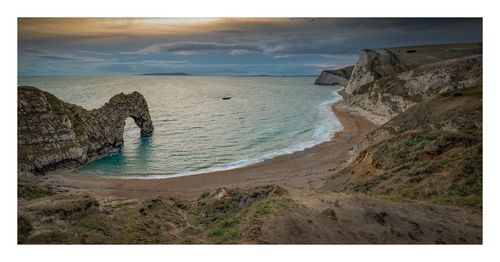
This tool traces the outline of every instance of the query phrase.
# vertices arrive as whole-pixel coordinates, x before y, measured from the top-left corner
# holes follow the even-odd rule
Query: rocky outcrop
[[[352,75],[346,88],[346,93],[351,94],[364,85],[373,81],[400,73],[411,70],[423,65],[441,62],[445,60],[458,58],[482,54],[482,43],[476,44],[454,44],[438,45],[412,46],[392,48],[365,49],[360,51],[358,60],[353,70]]]
[[[407,67],[402,62],[394,52],[388,49],[365,49],[360,52],[358,60],[353,70],[352,76],[349,80],[348,84],[345,90],[347,94],[351,94],[361,86],[365,84],[384,77],[392,75],[397,73],[406,71]]]
[[[152,133],[153,127],[146,100],[139,92],[128,94],[121,93],[114,96],[104,105],[100,108],[92,110],[87,110],[82,107],[64,102],[49,93],[33,87],[21,86],[18,90],[18,171],[31,172],[42,172],[60,167],[84,164],[110,155],[119,151],[123,145],[123,134],[126,118],[131,117],[141,130],[141,137]]]
[[[381,49],[365,49],[360,52],[359,59],[348,82],[345,92],[349,97],[346,102],[351,106],[370,118],[375,119],[377,124],[382,124],[414,105],[437,93],[482,85],[482,51],[481,44],[454,44],[452,45],[419,46]]]
[[[338,85],[347,86],[349,80],[354,67],[355,66],[350,66],[342,68],[335,70],[326,70],[322,71],[315,81],[316,86],[317,85]]]
[[[446,60],[430,64],[423,65],[414,69],[375,80],[363,85],[352,91],[346,102],[352,107],[376,116],[380,119],[376,124],[382,124],[416,104],[427,99],[437,93],[442,93],[480,85],[482,84],[482,55],[477,55],[468,57]]]

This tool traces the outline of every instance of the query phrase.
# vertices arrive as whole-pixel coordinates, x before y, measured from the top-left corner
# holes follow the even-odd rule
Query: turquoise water
[[[152,137],[140,138],[139,129],[130,118],[126,121],[123,151],[117,154],[94,162],[80,168],[80,172],[114,176],[152,178],[177,175],[186,175],[210,171],[230,169],[258,162],[275,156],[299,151],[330,139],[332,132],[342,128],[339,122],[329,109],[328,105],[340,99],[338,94],[339,86],[314,86],[314,77],[251,77],[197,76],[110,76],[78,77],[19,77],[19,85],[32,85],[54,94],[64,101],[80,105],[88,109],[98,108],[115,94],[122,92],[127,93],[139,91],[147,100],[155,129]],[[231,100],[221,100],[225,96],[231,96]]]

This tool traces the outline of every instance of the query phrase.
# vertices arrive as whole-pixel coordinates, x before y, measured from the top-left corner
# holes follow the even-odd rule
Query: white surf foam
[[[341,100],[343,98],[336,94],[341,90],[337,90],[332,92],[335,98],[325,101],[318,105],[318,119],[313,133],[309,140],[296,143],[285,148],[266,153],[256,158],[240,160],[226,164],[214,166],[209,168],[175,174],[149,174],[146,176],[136,176],[132,175],[122,176],[113,176],[108,178],[135,179],[160,179],[196,175],[220,171],[225,171],[243,167],[259,163],[278,156],[291,154],[297,152],[299,152],[325,142],[331,141],[334,137],[335,133],[340,131],[344,128],[331,109],[331,105]]]

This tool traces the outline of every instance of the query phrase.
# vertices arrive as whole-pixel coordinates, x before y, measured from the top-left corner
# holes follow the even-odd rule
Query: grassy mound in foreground
[[[246,190],[237,188],[229,190],[222,188],[201,195],[197,201],[180,201],[175,199],[159,197],[145,200],[121,199],[98,203],[91,195],[59,194],[41,195],[22,199],[18,217],[18,243],[235,243],[256,241],[260,226],[266,220],[285,212],[290,212],[297,205],[287,195],[285,189],[275,186],[264,186]]]

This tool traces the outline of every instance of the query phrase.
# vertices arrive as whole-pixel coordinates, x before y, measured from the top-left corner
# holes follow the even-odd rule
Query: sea
[[[253,164],[276,156],[293,153],[333,139],[335,132],[342,130],[342,125],[330,109],[330,105],[340,100],[339,90],[342,86],[323,86],[313,85],[315,77],[237,76],[64,76],[18,77],[18,84],[34,86],[55,95],[64,101],[82,106],[88,109],[99,108],[114,95],[121,92],[128,93],[138,91],[146,98],[155,130],[151,136],[141,138],[139,129],[131,118],[127,118],[124,133],[124,145],[121,152],[77,168],[81,173],[124,178],[160,178],[189,175],[231,169]],[[223,97],[231,97],[224,101]]]

